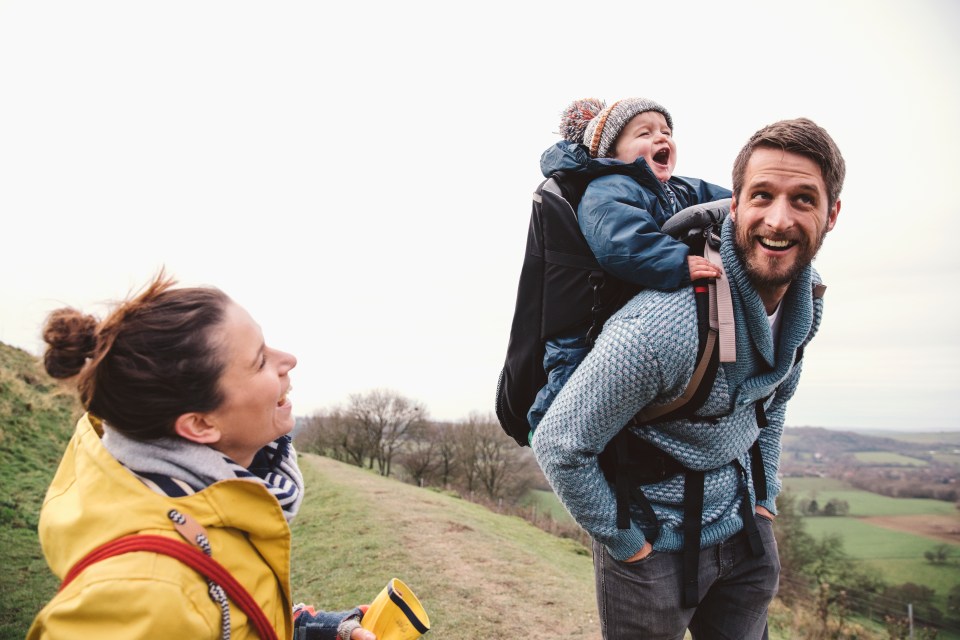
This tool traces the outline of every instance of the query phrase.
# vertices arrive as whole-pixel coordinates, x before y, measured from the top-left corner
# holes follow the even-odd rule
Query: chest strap
[[[89,553],[72,567],[65,577],[60,587],[61,591],[89,566],[107,558],[127,553],[143,551],[158,553],[175,558],[222,587],[226,593],[247,616],[262,640],[277,640],[277,635],[261,608],[247,590],[235,579],[231,573],[218,562],[201,551],[183,542],[158,535],[136,534],[123,537],[107,542]]]

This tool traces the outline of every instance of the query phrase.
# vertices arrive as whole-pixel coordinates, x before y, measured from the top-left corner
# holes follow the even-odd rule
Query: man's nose
[[[790,205],[786,198],[779,197],[766,209],[764,223],[773,230],[779,232],[790,228],[793,224],[793,218]]]

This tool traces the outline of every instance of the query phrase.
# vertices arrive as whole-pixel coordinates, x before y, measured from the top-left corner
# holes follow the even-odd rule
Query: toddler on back
[[[560,132],[564,139],[546,150],[541,158],[541,170],[546,178],[559,171],[578,174],[590,180],[578,207],[579,226],[590,248],[603,269],[623,281],[646,288],[669,290],[689,285],[694,280],[719,277],[721,270],[703,257],[690,255],[687,245],[662,232],[661,227],[672,215],[689,206],[731,197],[731,190],[698,179],[672,176],[678,159],[672,118],[663,106],[646,98],[627,98],[607,106],[598,99],[577,100],[568,106],[561,117]],[[588,327],[582,327],[567,334],[547,339],[544,361],[548,381],[538,394],[528,414],[532,433],[561,388],[590,349],[586,335]]]

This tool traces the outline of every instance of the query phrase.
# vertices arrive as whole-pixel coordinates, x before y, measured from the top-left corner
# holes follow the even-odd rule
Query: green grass
[[[26,352],[0,344],[0,485],[4,488],[0,495],[0,564],[4,569],[0,574],[0,639],[23,638],[35,614],[56,591],[58,582],[48,569],[41,552],[36,531],[40,505],[79,413],[79,407],[75,395],[60,389],[42,370],[36,358]]]
[[[952,503],[930,499],[892,498],[853,488],[838,480],[823,478],[785,478],[784,487],[798,497],[799,501],[815,498],[821,507],[834,498],[846,501],[850,507],[849,515],[863,517],[874,516],[921,515],[957,515],[957,510]]]
[[[828,534],[838,534],[844,542],[844,549],[848,556],[876,570],[890,586],[911,582],[934,589],[936,593],[936,603],[942,611],[946,611],[946,597],[952,587],[960,583],[960,544],[949,545],[953,550],[952,560],[944,565],[933,565],[924,558],[924,553],[942,544],[928,538],[903,532],[891,531],[851,517],[811,517],[804,520],[808,533],[818,538]]]
[[[575,542],[551,536],[519,518],[501,515],[457,497],[388,480],[361,469],[307,454],[301,458],[309,495],[294,527],[294,564],[309,565],[297,567],[293,577],[294,598],[329,608],[344,608],[369,600],[394,576],[406,582],[422,601],[433,623],[431,635],[438,638],[553,637],[553,629],[564,628],[574,637],[599,638],[593,595],[592,561],[588,550]],[[518,603],[522,603],[524,615],[516,616]],[[339,583],[357,582],[361,584],[347,587]]]
[[[540,490],[530,490],[525,498],[521,502],[521,504],[531,506],[535,505],[539,513],[551,518],[558,522],[574,524],[575,521],[566,510],[552,491]]]

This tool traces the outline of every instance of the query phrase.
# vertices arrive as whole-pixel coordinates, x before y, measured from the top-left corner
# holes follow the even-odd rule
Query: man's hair
[[[798,118],[773,123],[757,131],[740,151],[734,163],[732,184],[734,193],[738,198],[743,187],[747,164],[755,149],[759,147],[777,148],[804,156],[810,159],[820,167],[828,197],[828,207],[832,207],[839,197],[845,175],[845,164],[842,156],[834,141],[826,131],[807,118]]]

